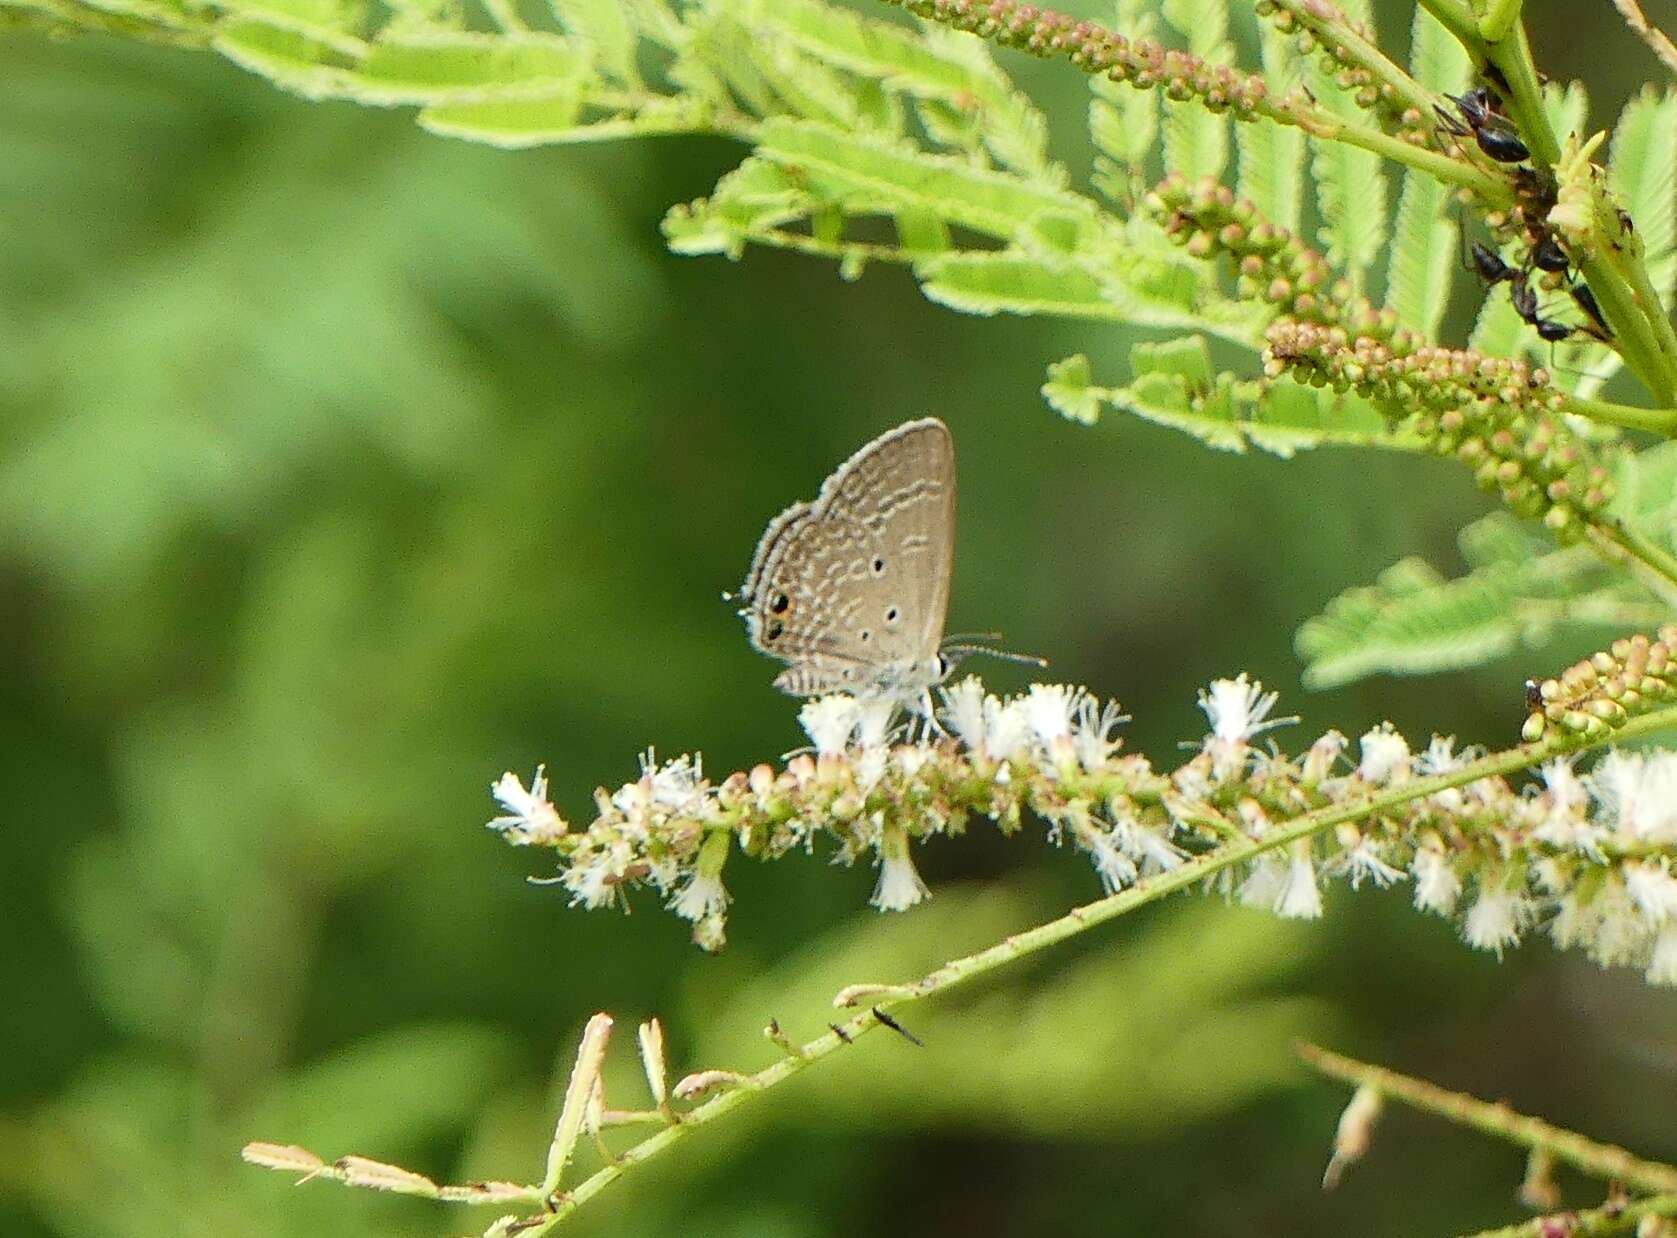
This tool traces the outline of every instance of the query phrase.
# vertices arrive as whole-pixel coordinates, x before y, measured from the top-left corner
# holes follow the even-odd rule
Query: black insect
[[[1469,246],[1475,268],[1481,279],[1493,286],[1504,281],[1513,279],[1518,273],[1517,269],[1508,265],[1497,252],[1480,242],[1476,241]]]
[[[1573,328],[1566,324],[1555,320],[1543,318],[1539,312],[1536,293],[1531,287],[1525,272],[1517,270],[1510,280],[1510,297],[1514,308],[1519,317],[1532,326],[1543,340],[1553,343],[1565,340],[1573,333]]]
[[[1457,115],[1453,115],[1439,104],[1434,107],[1443,130],[1456,137],[1472,135],[1480,149],[1486,156],[1498,162],[1512,164],[1521,163],[1530,158],[1530,152],[1509,120],[1497,111],[1494,98],[1487,87],[1478,87],[1464,95],[1445,95],[1456,107]]]
[[[1574,301],[1594,324],[1597,337],[1605,342],[1611,339],[1613,334],[1606,321],[1596,297],[1587,285],[1582,283],[1575,283],[1570,286],[1569,291]]]
[[[1524,684],[1526,702],[1528,710],[1535,711],[1542,709],[1544,704],[1540,683],[1536,679],[1528,678]]]
[[[1545,227],[1532,229],[1536,239],[1531,251],[1532,262],[1537,268],[1546,272],[1557,273],[1566,272],[1570,267],[1570,259],[1565,250],[1550,231]]]

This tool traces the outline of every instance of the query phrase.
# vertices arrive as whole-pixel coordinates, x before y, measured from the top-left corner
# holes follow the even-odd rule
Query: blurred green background
[[[666,255],[656,225],[668,204],[703,194],[739,150],[688,140],[505,154],[423,135],[406,115],[290,99],[208,55],[14,34],[0,42],[0,764],[9,810],[0,961],[0,1234],[27,1236],[450,1234],[479,1230],[495,1215],[288,1181],[237,1161],[252,1137],[377,1156],[444,1178],[538,1176],[562,1069],[587,1014],[605,1008],[620,1020],[609,1097],[638,1104],[632,1024],[661,1015],[676,1069],[763,1064],[765,1019],[814,1035],[839,984],[898,978],[1096,895],[1092,872],[1030,829],[1008,842],[984,828],[921,855],[935,900],[895,918],[865,908],[873,874],[808,859],[731,867],[730,948],[711,959],[647,897],[628,915],[578,912],[523,879],[537,861],[485,833],[491,778],[546,760],[561,810],[586,817],[593,787],[634,777],[637,750],[701,751],[717,775],[797,744],[794,712],[717,594],[738,582],[763,523],[865,439],[909,416],[934,411],[956,429],[963,494],[951,626],[995,629],[1133,712],[1128,742],[1163,764],[1203,731],[1195,687],[1244,669],[1283,691],[1283,708],[1354,735],[1380,719],[1496,745],[1514,739],[1526,666],[1303,696],[1289,642],[1296,623],[1411,551],[1455,569],[1454,529],[1488,506],[1459,468],[1327,452],[1292,462],[1214,455],[1163,430],[1110,418],[1091,430],[1059,421],[1035,394],[1046,362],[1080,349],[1119,374],[1130,337],[1094,327],[962,318],[923,301],[905,274],[880,268],[847,285],[827,263],[754,252],[739,264]],[[878,1036],[701,1136],[578,1215],[576,1234],[1440,1234],[1514,1219],[1519,1154],[1406,1113],[1388,1115],[1371,1160],[1326,1197],[1317,1185],[1343,1092],[1308,1076],[1287,1053],[1299,1035],[1512,1103],[1660,1158],[1677,1156],[1677,998],[1531,943],[1499,966],[1389,895],[1333,890],[1324,922],[1299,926],[1197,898],[1150,910],[912,1016],[926,1050]],[[1533,3],[1534,43],[1551,74],[1586,78],[1603,124],[1653,62],[1596,7]],[[1071,72],[1008,58],[1060,125],[1062,153],[1082,170],[1082,85]],[[993,686],[1023,686],[1019,668],[987,666]]]

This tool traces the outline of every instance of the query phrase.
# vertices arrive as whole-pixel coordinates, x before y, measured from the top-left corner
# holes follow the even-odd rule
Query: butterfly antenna
[[[951,647],[951,642],[961,643],[964,648],[966,643],[973,642],[986,642],[991,643],[998,642],[1003,639],[1003,634],[995,631],[985,632],[964,632],[947,634],[942,643],[944,647]]]
[[[941,647],[941,653],[958,655],[963,658],[968,656],[983,655],[1007,662],[1044,668],[1049,665],[1048,660],[1039,656],[1013,652],[985,645],[963,644],[946,644]]]

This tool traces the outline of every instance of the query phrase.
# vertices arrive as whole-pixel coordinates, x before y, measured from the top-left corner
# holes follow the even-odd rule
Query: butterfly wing
[[[952,439],[941,421],[924,419],[907,423],[869,443],[830,475],[815,502],[795,504],[772,522],[761,539],[740,598],[752,645],[791,664],[775,683],[790,694],[809,695],[838,690],[902,689],[908,680],[927,680],[942,636],[952,562],[955,492]]]

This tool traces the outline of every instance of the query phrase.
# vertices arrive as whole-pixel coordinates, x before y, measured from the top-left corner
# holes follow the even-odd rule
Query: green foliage
[[[1361,398],[1289,383],[1236,382],[1229,374],[1215,371],[1205,339],[1195,336],[1154,344],[1137,344],[1130,352],[1131,384],[1118,388],[1095,386],[1089,359],[1081,354],[1050,365],[1042,393],[1054,409],[1073,420],[1093,425],[1104,405],[1189,434],[1214,449],[1242,453],[1250,446],[1283,458],[1318,446],[1347,445],[1414,451],[1421,446],[1411,435],[1389,429],[1380,414]]]
[[[1381,572],[1374,585],[1347,590],[1298,630],[1297,643],[1307,685],[1323,689],[1373,674],[1424,674],[1473,666],[1522,649],[1541,649],[1562,638],[1604,637],[1623,630],[1654,628],[1670,614],[1670,598],[1613,569],[1585,546],[1555,549],[1540,535],[1505,513],[1495,513],[1463,529],[1459,546],[1468,571],[1448,579],[1420,558],[1408,557]],[[1634,530],[1668,549],[1677,545],[1677,443],[1623,458],[1616,515]]]

